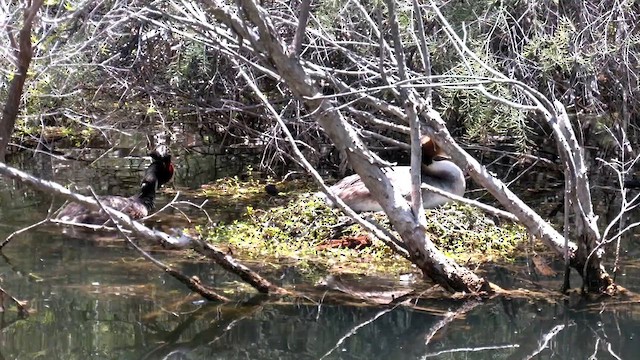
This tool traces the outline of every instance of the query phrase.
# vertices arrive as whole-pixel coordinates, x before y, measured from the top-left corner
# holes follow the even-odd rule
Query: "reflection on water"
[[[531,357],[545,359],[632,358],[640,352],[640,307],[638,303],[570,309],[565,305],[534,301],[496,300],[478,306],[465,315],[445,321],[449,310],[454,311],[464,304],[457,301],[421,302],[417,310],[364,306],[345,306],[317,297],[315,304],[308,299],[285,299],[271,304],[261,297],[249,294],[230,304],[206,304],[176,281],[150,265],[121,241],[112,239],[67,239],[55,226],[19,235],[5,249],[0,264],[2,287],[17,298],[28,301],[33,312],[29,318],[22,320],[16,318],[13,306],[5,299],[6,313],[2,314],[0,359],[321,359],[440,359],[523,359]],[[58,164],[47,172],[45,160],[32,172],[65,183],[91,184],[102,193],[133,193],[144,165],[138,158],[121,160],[109,159],[93,167]],[[37,221],[45,216],[51,200],[43,195],[3,180],[0,184],[0,240],[19,228]],[[182,262],[182,254],[154,251],[157,257],[176,266],[189,275],[196,275],[206,284],[231,287],[237,279],[207,262]],[[526,266],[495,270],[489,276],[508,287],[529,286]],[[619,280],[633,290],[639,290],[637,263],[626,265]]]

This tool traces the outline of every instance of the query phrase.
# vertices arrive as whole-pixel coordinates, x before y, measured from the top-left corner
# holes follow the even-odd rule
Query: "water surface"
[[[269,300],[249,290],[227,294],[235,299],[229,304],[206,303],[170,277],[151,265],[122,241],[106,236],[69,237],[52,225],[17,236],[5,249],[0,264],[1,286],[13,296],[27,301],[32,312],[28,318],[19,320],[9,300],[3,300],[7,311],[2,315],[0,359],[382,359],[589,359],[636,359],[640,351],[640,305],[636,302],[613,304],[585,304],[531,300],[496,300],[478,305],[464,315],[453,317],[449,312],[471,304],[455,301],[420,301],[415,308],[374,306],[355,303],[344,305],[323,294],[307,299],[286,298]],[[100,193],[133,193],[145,164],[139,157],[105,159],[92,165],[42,160],[22,164],[29,172],[64,183],[90,184]],[[2,180],[0,184],[0,240],[20,228],[44,218],[53,200],[15,183]],[[204,283],[228,289],[248,289],[234,277],[208,261],[197,259],[184,260],[184,253],[153,250],[153,255],[190,275],[197,275]],[[550,287],[557,286],[557,279],[535,279],[526,264],[489,269],[487,275],[503,286],[535,288],[533,281],[539,281]],[[638,262],[632,259],[625,263],[618,281],[638,292]],[[272,281],[291,284],[290,271],[282,269],[268,275]],[[187,177],[178,175],[177,186],[187,186]],[[181,168],[187,159],[177,158],[177,166]],[[362,285],[376,280],[360,278]],[[157,202],[163,203],[169,200],[162,196]]]

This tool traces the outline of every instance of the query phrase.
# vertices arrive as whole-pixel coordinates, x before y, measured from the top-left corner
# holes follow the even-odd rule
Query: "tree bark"
[[[350,164],[359,175],[385,211],[394,227],[409,247],[411,260],[420,268],[425,275],[448,290],[471,293],[492,292],[490,283],[467,269],[446,258],[429,239],[424,227],[417,220],[406,201],[392,185],[384,173],[377,164],[381,163],[379,159],[368,151],[352,127],[330,101],[322,98],[320,91],[298,61],[287,49],[269,19],[268,14],[252,0],[242,0],[241,4],[245,15],[255,26],[255,35],[244,27],[245,23],[231,12],[229,7],[221,1],[211,0],[207,1],[215,17],[244,38],[250,41],[253,48],[269,58],[289,88],[305,106],[310,114],[315,114],[318,122],[332,140],[337,149],[346,153]]]
[[[14,75],[9,87],[7,99],[3,111],[3,115],[0,124],[0,162],[4,162],[8,144],[14,129],[16,119],[19,112],[21,98],[29,67],[33,54],[33,50],[31,42],[31,32],[33,23],[39,9],[45,0],[34,0],[29,7],[24,9],[24,16],[23,26],[19,32],[18,45],[17,47],[11,33],[8,34],[12,41],[11,42],[14,49],[17,70]]]
[[[562,256],[568,256],[570,265],[578,271],[583,278],[585,287],[591,292],[613,294],[618,290],[613,281],[604,268],[598,246],[601,240],[592,204],[589,184],[582,149],[576,138],[563,105],[557,101],[553,102],[522,82],[510,79],[481,60],[458,36],[439,10],[435,3],[431,1],[431,7],[440,20],[444,28],[454,41],[461,56],[467,57],[476,62],[498,80],[513,83],[514,88],[519,88],[534,105],[532,109],[541,112],[553,131],[559,154],[565,166],[565,176],[569,183],[570,191],[566,194],[571,204],[571,209],[575,215],[576,230],[578,245],[562,236],[550,225],[514,194],[501,182],[490,175],[476,160],[472,158],[461,148],[455,144],[439,114],[432,109],[426,109],[423,113],[433,132],[438,134],[434,138],[441,141],[446,140],[443,144],[438,143],[443,150],[453,157],[457,164],[463,165],[475,181],[486,188],[506,209],[518,217],[532,235],[538,237],[557,253]],[[493,96],[480,85],[478,90],[495,100],[508,102],[510,101]]]

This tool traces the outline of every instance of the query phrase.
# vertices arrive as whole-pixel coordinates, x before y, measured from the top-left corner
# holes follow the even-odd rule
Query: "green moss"
[[[235,255],[243,258],[260,260],[262,264],[295,263],[299,269],[319,269],[331,272],[369,274],[397,274],[412,271],[412,266],[408,261],[393,252],[381,242],[374,239],[371,246],[359,249],[331,248],[321,248],[331,239],[370,236],[357,225],[352,223],[337,210],[328,208],[321,200],[309,193],[300,193],[309,189],[310,184],[302,182],[276,183],[283,193],[277,199],[264,193],[264,182],[253,180],[242,182],[235,178],[221,180],[203,190],[213,202],[223,204],[232,202],[244,206],[241,216],[233,222],[208,228],[197,228],[211,242],[228,245]],[[434,210],[427,210],[428,230],[432,241],[448,256],[465,263],[478,263],[486,261],[510,261],[518,255],[518,246],[527,236],[523,228],[514,224],[497,225],[480,211],[469,206],[453,204]],[[381,213],[372,215],[375,220],[383,226],[390,229],[387,217]]]
[[[454,204],[437,211],[431,210],[428,216],[429,221],[427,230],[431,234],[433,242],[446,254],[460,262],[469,261],[476,263],[491,261],[512,261],[519,253],[519,245],[524,243],[528,236],[526,231],[522,226],[505,221],[505,224],[497,225],[495,221],[476,208],[466,205]]]

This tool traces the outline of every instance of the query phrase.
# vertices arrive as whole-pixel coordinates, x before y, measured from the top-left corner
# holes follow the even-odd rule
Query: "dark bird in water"
[[[429,138],[425,136],[422,140],[422,183],[427,184],[450,193],[460,196],[464,195],[466,186],[464,174],[460,168],[448,158],[436,144]],[[355,174],[344,178],[330,188],[334,195],[340,198],[356,212],[371,211],[382,211],[381,207],[366,187],[359,175]],[[410,166],[394,166],[383,169],[393,186],[401,191],[404,198],[410,200],[411,181]],[[424,189],[422,189],[423,208],[435,208],[450,201],[450,199]],[[336,206],[328,199],[324,193],[318,193],[332,208]]]
[[[170,154],[162,154],[155,150],[148,154],[152,157],[152,162],[146,170],[141,185],[139,193],[131,197],[114,196],[110,195],[98,197],[99,201],[105,206],[109,207],[124,213],[134,219],[140,219],[146,217],[153,208],[156,191],[173,177],[174,170]],[[63,221],[90,224],[103,224],[109,220],[109,216],[102,211],[97,211],[91,210],[77,203],[68,203],[60,212],[56,218]]]

